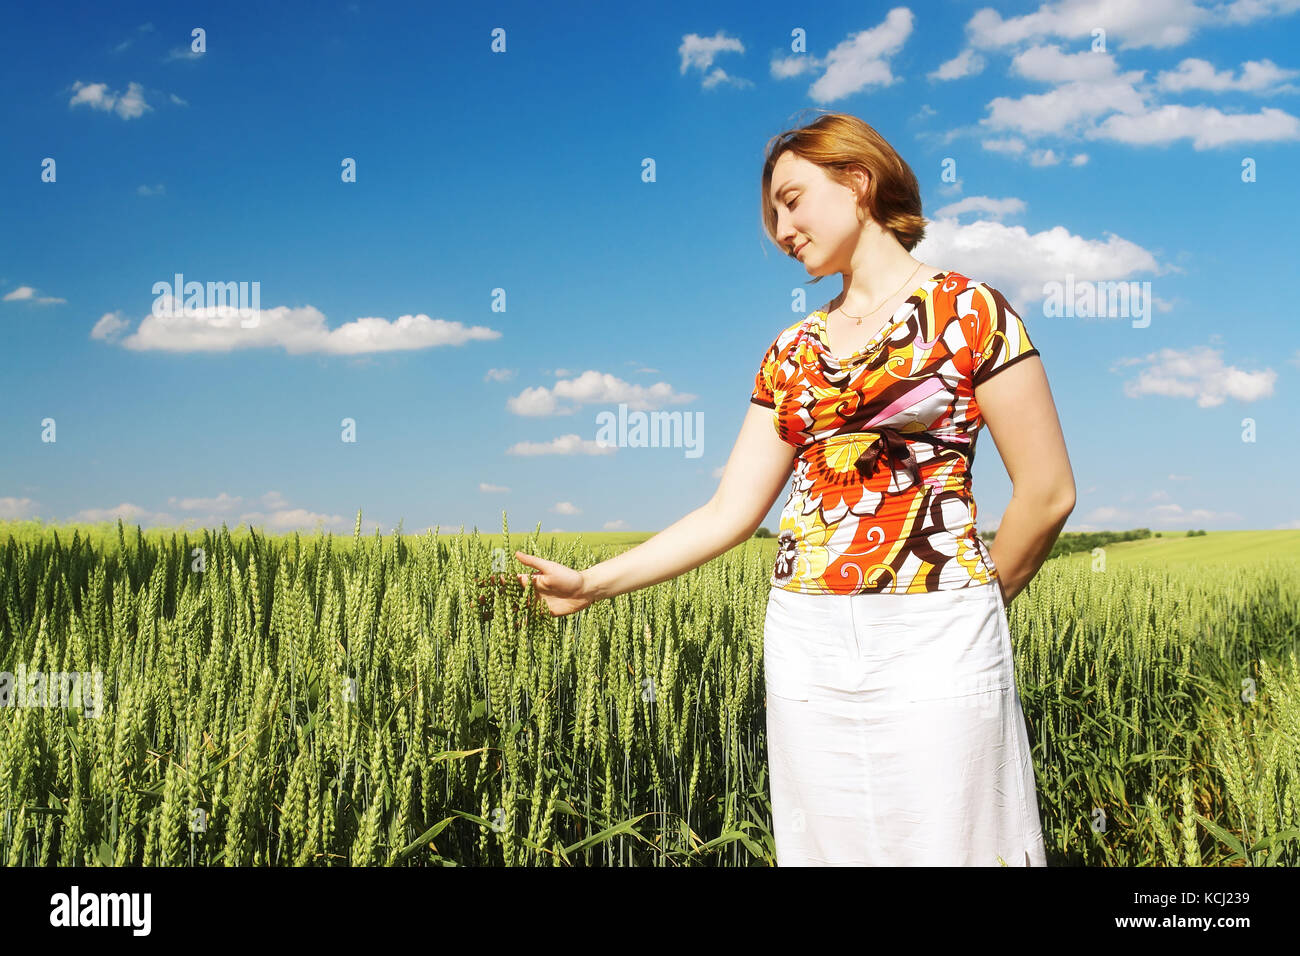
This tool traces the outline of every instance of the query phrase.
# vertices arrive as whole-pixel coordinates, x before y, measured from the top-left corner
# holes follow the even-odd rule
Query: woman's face
[[[852,190],[829,179],[821,167],[787,150],[773,166],[770,197],[776,213],[776,236],[783,250],[797,258],[810,275],[826,275],[847,270],[863,228],[857,217],[856,196]]]

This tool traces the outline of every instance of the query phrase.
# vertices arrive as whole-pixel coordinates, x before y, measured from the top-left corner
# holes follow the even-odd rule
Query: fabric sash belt
[[[876,472],[882,459],[893,469],[901,468],[907,472],[909,479],[898,491],[905,490],[921,482],[918,464],[912,450],[908,445],[908,441],[923,441],[939,447],[954,449],[967,456],[969,450],[968,446],[943,439],[924,431],[905,433],[889,426],[874,426],[860,430],[878,435],[857,460],[855,466],[864,479],[872,477]]]

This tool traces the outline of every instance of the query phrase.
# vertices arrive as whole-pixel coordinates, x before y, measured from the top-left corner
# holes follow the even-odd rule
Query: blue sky
[[[1300,136],[1300,2],[1151,0],[1143,3],[820,5],[796,12],[787,4],[493,5],[479,9],[368,3],[193,6],[122,3],[111,9],[42,4],[9,13],[0,44],[7,79],[0,158],[1,518],[229,526],[350,532],[360,507],[367,528],[500,530],[503,508],[514,530],[659,530],[710,499],[746,412],[755,371],[775,334],[840,291],[839,275],[807,287],[805,270],[770,244],[759,226],[759,180],[765,142],[823,108],[860,115],[892,142],[918,175],[929,229],[914,257],[983,280],[1008,296],[1041,352],[1066,434],[1080,496],[1066,530],[1298,528],[1300,342],[1293,296]],[[1155,304],[1146,317],[1044,314],[1045,287],[1066,283],[1137,282]],[[235,320],[206,301],[166,322],[153,315],[156,282],[257,283],[259,311]],[[600,421],[625,412],[677,412],[697,430],[674,447],[602,446]],[[981,531],[995,529],[1012,490],[990,435],[982,434],[973,478]],[[764,523],[775,530],[784,492]]]

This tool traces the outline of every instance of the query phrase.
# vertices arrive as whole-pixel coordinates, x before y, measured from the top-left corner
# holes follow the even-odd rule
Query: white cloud
[[[288,506],[288,500],[277,490],[266,492],[261,498],[261,504],[266,508],[274,510],[285,510]]]
[[[683,76],[690,68],[706,73],[701,86],[707,89],[729,83],[742,87],[753,85],[749,80],[728,75],[724,69],[714,65],[715,58],[721,53],[744,53],[744,47],[739,39],[725,35],[721,30],[712,37],[704,37],[691,33],[684,36],[678,50],[680,58],[680,72]]]
[[[503,382],[508,381],[515,376],[515,370],[511,369],[495,368],[491,368],[485,375],[485,381],[490,381]]]
[[[987,103],[987,115],[979,120],[979,127],[1031,137],[1079,134],[1089,139],[1110,140],[1135,145],[1157,145],[1189,138],[1197,150],[1233,143],[1287,141],[1300,138],[1300,119],[1274,107],[1254,113],[1228,113],[1207,105],[1157,104],[1152,99],[1159,90],[1178,92],[1192,88],[1281,92],[1296,88],[1276,85],[1285,79],[1300,75],[1300,71],[1284,70],[1268,60],[1246,62],[1238,79],[1230,73],[1217,74],[1207,61],[1187,58],[1174,70],[1161,73],[1155,82],[1144,83],[1145,70],[1120,71],[1118,61],[1109,52],[1065,52],[1056,44],[1038,44],[1014,55],[1009,72],[1029,80],[1053,84],[1052,90],[1015,97],[1000,96]],[[985,139],[985,148],[1019,155],[1023,145],[1014,137]],[[1033,165],[1054,165],[1060,161],[1055,151],[1031,155]],[[999,15],[986,9],[972,18],[972,23],[983,14]],[[1076,166],[1088,160],[1076,156],[1073,161]]]
[[[913,15],[908,8],[899,6],[890,10],[879,25],[853,34],[838,44],[817,65],[825,70],[809,89],[808,94],[813,100],[823,103],[835,101],[870,88],[884,88],[899,82],[891,70],[889,59],[902,49],[913,29]]]
[[[1278,142],[1300,139],[1300,119],[1277,108],[1263,108],[1257,113],[1226,113],[1214,107],[1170,104],[1148,111],[1109,117],[1094,128],[1084,131],[1083,135],[1090,139],[1108,139],[1138,145],[1165,144],[1181,139],[1188,139],[1197,151],[1233,143]]]
[[[605,522],[602,530],[611,531],[615,531],[624,530],[628,528],[627,522],[621,519]]]
[[[1127,509],[1111,506],[1101,506],[1093,509],[1081,518],[1081,523],[1069,522],[1068,531],[1124,530],[1140,527],[1167,526],[1188,526],[1192,521],[1198,524],[1240,520],[1242,515],[1232,511],[1219,511],[1203,508],[1185,508],[1175,503],[1169,502],[1138,509]],[[1169,497],[1161,492],[1151,497],[1160,500]]]
[[[1151,395],[1181,398],[1195,398],[1199,407],[1214,407],[1222,404],[1227,397],[1245,402],[1254,401],[1272,395],[1277,373],[1271,369],[1249,372],[1224,364],[1221,351],[1203,346],[1179,352],[1168,348],[1147,355],[1142,361],[1148,365],[1138,373],[1137,378],[1125,382],[1124,391],[1128,397]]]
[[[1199,150],[1233,143],[1284,142],[1300,138],[1300,119],[1274,107],[1251,114],[1226,112],[1202,105],[1159,104],[1158,93],[1200,89],[1263,92],[1298,92],[1285,81],[1300,74],[1266,59],[1243,62],[1240,76],[1217,72],[1209,62],[1189,57],[1154,81],[1144,82],[1146,70],[1121,71],[1112,50],[1180,45],[1204,27],[1235,25],[1300,11],[1300,0],[1243,0],[1209,9],[1189,0],[1062,0],[1039,5],[1033,12],[1008,18],[986,6],[973,14],[964,27],[970,47],[929,75],[933,79],[956,78],[972,70],[980,50],[1004,50],[1011,54],[1010,74],[1053,86],[1046,92],[996,97],[986,105],[987,113],[975,126],[959,126],[933,138],[945,143],[970,132],[1002,131],[1024,137],[1065,135],[1137,145],[1164,145],[1186,138]],[[1059,148],[1026,153],[1023,141],[1015,135],[984,138],[983,148],[1027,160],[1034,166],[1053,166],[1065,161],[1065,151]],[[1075,167],[1088,163],[1088,155],[1078,152],[1068,161]],[[1094,50],[1097,29],[1105,30],[1105,47]],[[1049,42],[1051,38],[1064,38],[1065,44]]]
[[[223,492],[214,498],[186,497],[170,497],[167,502],[183,512],[207,511],[180,518],[170,512],[153,510],[127,501],[111,507],[82,509],[68,518],[68,522],[114,522],[120,518],[126,524],[144,527],[217,528],[223,523],[230,527],[249,525],[274,533],[329,531],[351,534],[355,527],[355,517],[315,512],[300,508],[288,508],[288,503],[279,491],[271,491],[261,496],[260,501],[266,510],[245,511],[232,518],[231,514],[245,499]],[[380,521],[363,521],[363,526],[373,529],[385,527]]]
[[[1086,515],[1086,520],[1093,522],[1105,522],[1121,520],[1127,516],[1127,512],[1122,509],[1116,508],[1112,506],[1101,506],[1094,509]]]
[[[980,145],[986,150],[992,152],[1000,152],[1011,156],[1027,158],[1032,166],[1058,165],[1065,158],[1051,149],[1034,149],[1026,154],[1026,143],[1015,136],[1001,139],[984,139]],[[1070,158],[1071,166],[1080,166],[1088,163],[1088,156],[1084,154],[1077,154]]]
[[[1049,83],[1086,82],[1105,82],[1119,77],[1117,60],[1109,53],[1089,50],[1070,53],[1062,51],[1057,44],[1033,46],[1015,55],[1010,63],[1010,71],[1027,79]],[[1140,79],[1143,71],[1137,71],[1133,76]]]
[[[235,308],[215,306],[181,310],[173,317],[146,316],[136,331],[120,343],[123,347],[139,351],[202,352],[228,352],[236,349],[281,347],[289,354],[319,353],[346,355],[464,345],[468,341],[498,339],[502,333],[482,326],[465,327],[461,322],[433,319],[424,314],[401,316],[394,320],[375,317],[358,318],[332,330],[326,327],[324,314],[312,306],[264,308],[256,312],[256,324],[246,329],[241,324],[253,318],[241,318]]]
[[[576,515],[582,513],[579,509],[569,501],[562,501],[555,504],[550,510],[559,514],[572,515]]]
[[[612,445],[603,445],[594,440],[584,439],[576,434],[567,434],[555,438],[548,442],[521,442],[511,446],[506,450],[506,454],[525,456],[582,454],[587,455],[606,455],[615,453],[616,447]]]
[[[19,286],[4,296],[2,301],[29,302],[37,304],[52,304],[67,303],[64,298],[36,296],[36,288],[28,286]]]
[[[1045,280],[1064,281],[1067,274],[1073,274],[1076,282],[1094,280],[1118,281],[1139,272],[1159,272],[1158,264],[1153,254],[1137,244],[1110,233],[1104,241],[1074,234],[1061,225],[1033,233],[1022,227],[984,220],[962,225],[956,219],[945,217],[930,221],[925,239],[912,251],[915,258],[942,263],[976,280],[984,281],[1002,291],[1013,305],[1041,301]],[[1016,309],[1023,316],[1028,314],[1023,305]]]
[[[327,531],[332,530],[336,532],[351,531],[355,528],[355,517],[346,517],[342,515],[321,513],[299,508],[266,512],[250,512],[239,515],[238,525],[250,525],[256,528],[263,528],[273,533],[282,533],[295,531],[306,532],[313,532],[319,529]],[[372,529],[383,526],[383,523],[372,520],[368,524]]]
[[[1300,71],[1280,68],[1270,60],[1248,61],[1242,64],[1241,75],[1235,78],[1231,70],[1218,72],[1211,63],[1203,59],[1187,58],[1180,62],[1175,69],[1161,72],[1155,81],[1161,89],[1174,92],[1198,89],[1216,92],[1242,91],[1262,94],[1267,93],[1298,92],[1297,87],[1282,82],[1300,76]]]
[[[939,68],[927,75],[929,79],[944,81],[977,75],[982,72],[986,64],[985,59],[972,49],[967,48],[953,58],[941,64]]]
[[[1135,88],[1144,71],[1132,71],[1103,79],[1068,81],[1045,93],[1029,94],[1019,97],[996,96],[988,105],[988,115],[979,121],[981,125],[994,130],[1012,130],[1022,135],[1035,136],[1064,133],[1084,122],[1117,111],[1122,114],[1141,113],[1146,107],[1144,96]]]
[[[815,56],[804,53],[773,59],[770,64],[770,72],[773,79],[784,79],[794,77],[820,68],[821,62]]]
[[[1216,22],[1232,25],[1243,25],[1262,18],[1286,15],[1300,10],[1300,2],[1296,0],[1235,0],[1231,3],[1217,5],[1211,10]]]
[[[113,53],[119,53],[130,47],[133,42],[133,37],[129,37],[117,45],[113,48]],[[137,31],[144,32],[152,32],[154,28],[150,22],[137,27]]]
[[[483,482],[480,482],[478,487],[480,492],[485,493],[507,493],[510,489],[505,486],[499,486]]]
[[[981,144],[984,149],[995,152],[1001,152],[1012,155],[1018,155],[1023,153],[1026,147],[1024,141],[1014,136],[1001,139],[984,139]]]
[[[161,195],[165,194],[165,187],[162,183],[154,186],[140,185],[137,189],[137,194],[144,196]]]
[[[719,31],[712,37],[704,37],[691,33],[684,36],[678,50],[680,57],[680,72],[683,76],[689,68],[706,72],[713,64],[718,54],[724,52],[744,53],[744,46],[738,38],[726,36],[723,31]]]
[[[165,512],[156,512],[128,502],[123,502],[116,506],[105,508],[93,508],[80,510],[69,518],[69,522],[79,522],[94,523],[106,521],[115,521],[120,518],[124,524],[138,524],[144,527],[156,525],[169,525],[173,523],[171,516]]]
[[[739,77],[735,77],[728,74],[720,67],[715,67],[704,79],[701,84],[702,88],[707,89],[729,84],[738,87],[750,87],[754,85],[752,81]]]
[[[91,330],[90,337],[94,339],[110,340],[127,328],[131,324],[117,312],[110,312],[103,315],[96,323]]]
[[[69,101],[70,108],[85,104],[93,109],[108,112],[115,112],[124,119],[138,118],[145,112],[154,109],[144,100],[143,89],[139,83],[130,82],[125,94],[109,90],[106,83],[96,83],[88,84],[77,80],[72,87],[74,94]]]
[[[1202,508],[1185,509],[1177,504],[1163,504],[1152,507],[1149,512],[1150,522],[1157,524],[1184,524],[1189,521],[1202,522],[1211,522],[1229,520],[1239,520],[1241,516],[1235,512],[1227,511],[1218,511]]]
[[[646,410],[659,408],[666,404],[681,404],[695,399],[697,395],[686,393],[676,394],[671,386],[662,382],[649,386],[635,385],[611,374],[587,370],[576,378],[558,381],[553,388],[539,387],[528,388],[507,401],[508,410],[519,415],[535,417],[575,413],[579,404],[628,404],[629,410]],[[561,400],[572,402],[574,407],[560,407]]]
[[[222,492],[216,497],[204,498],[200,497],[180,498],[173,496],[168,498],[168,503],[185,511],[192,511],[206,509],[220,511],[229,511],[239,506],[243,501],[242,497],[234,496],[234,497]]]
[[[932,218],[957,218],[966,213],[973,212],[985,214],[994,219],[999,219],[1005,216],[1022,214],[1026,208],[1024,200],[1012,197],[999,199],[986,196],[970,196],[935,210]]]
[[[0,519],[15,520],[24,520],[35,516],[36,502],[31,498],[0,497]]]
[[[1140,4],[1127,0],[1062,0],[1057,3],[1043,3],[1032,13],[1005,19],[996,9],[985,7],[977,11],[966,24],[966,34],[972,46],[979,49],[998,49],[1050,37],[1061,37],[1071,40],[1091,43],[1093,29],[1105,28],[1108,47],[1119,41],[1119,49],[1149,47],[1162,48],[1180,45],[1188,41],[1199,27],[1212,21],[1212,15],[1191,0],[1144,0]]]

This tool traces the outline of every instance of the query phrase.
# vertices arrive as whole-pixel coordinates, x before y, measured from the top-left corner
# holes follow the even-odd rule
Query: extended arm
[[[709,561],[751,537],[774,502],[792,471],[795,448],[781,440],[772,426],[773,410],[751,403],[719,485],[712,499],[642,544],[582,571],[585,595],[594,601],[630,592],[668,580]]]

